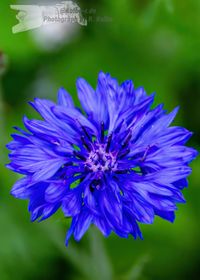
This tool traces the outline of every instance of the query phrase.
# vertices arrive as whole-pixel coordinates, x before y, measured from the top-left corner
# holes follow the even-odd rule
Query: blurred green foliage
[[[78,1],[83,10],[94,9],[93,14],[83,13],[88,20],[88,26],[76,26],[73,36],[69,34],[67,29],[60,41],[55,44],[55,32],[50,34],[50,41],[43,35],[43,43],[37,39],[39,30],[16,34],[12,34],[11,27],[16,24],[15,12],[10,9],[9,4],[22,4],[24,1],[0,1],[0,52],[0,66],[1,70],[0,91],[1,158],[0,173],[0,280],[21,279],[116,279],[127,280],[168,279],[175,280],[198,279],[199,272],[199,229],[200,199],[199,176],[200,158],[192,164],[193,172],[189,179],[189,189],[183,190],[188,204],[180,205],[174,225],[156,217],[154,225],[141,225],[145,241],[134,241],[131,237],[127,240],[113,235],[107,239],[101,237],[97,230],[91,228],[79,244],[72,241],[67,249],[64,245],[65,233],[69,225],[60,212],[43,223],[30,223],[26,201],[16,201],[9,193],[11,187],[17,178],[15,174],[7,170],[4,166],[8,161],[5,145],[9,140],[13,125],[21,126],[23,113],[33,118],[37,116],[26,102],[36,97],[56,100],[56,92],[60,86],[64,86],[72,95],[78,106],[75,83],[77,77],[83,76],[95,87],[98,70],[109,72],[119,80],[133,79],[136,86],[144,85],[148,93],[156,92],[156,103],[164,103],[167,110],[171,110],[180,103],[181,107],[176,123],[195,132],[189,144],[199,149],[200,134],[200,0],[116,0]],[[28,3],[35,4],[36,0]]]

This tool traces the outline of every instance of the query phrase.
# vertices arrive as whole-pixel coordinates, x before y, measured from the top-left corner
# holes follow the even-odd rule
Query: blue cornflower
[[[62,88],[58,91],[58,104],[42,99],[37,98],[29,104],[42,116],[43,120],[30,120],[24,116],[23,122],[27,131],[16,127],[17,133],[12,135],[14,140],[6,146],[12,151],[9,156],[11,161],[8,168],[25,176],[16,182],[11,191],[12,195],[21,199],[29,199],[29,210],[31,214],[31,220],[43,220],[49,217],[61,208],[65,217],[72,217],[72,222],[66,238],[66,244],[72,234],[78,242],[91,224],[95,224],[106,237],[113,231],[121,237],[126,237],[130,234],[142,238],[138,223],[152,224],[155,214],[172,222],[175,216],[176,204],[185,202],[181,190],[187,186],[187,177],[191,172],[191,168],[187,165],[198,155],[195,149],[183,145],[193,134],[184,128],[176,126],[169,127],[177,112],[178,107],[168,114],[163,109],[163,105],[158,105],[155,109],[150,109],[154,99],[154,95],[148,96],[142,87],[135,89],[132,81],[128,80],[120,84],[108,74],[101,73],[100,71],[96,91],[84,79],[78,78],[77,83],[78,96],[84,112],[75,107],[70,95]]]

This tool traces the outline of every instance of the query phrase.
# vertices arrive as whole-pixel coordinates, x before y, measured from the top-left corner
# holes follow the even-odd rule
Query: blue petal
[[[174,222],[175,218],[175,213],[172,211],[161,211],[157,209],[155,209],[155,214],[161,217],[162,218],[167,220],[171,222]]]
[[[43,119],[50,123],[55,123],[55,117],[52,112],[51,109],[51,108],[55,106],[55,103],[52,102],[48,100],[36,98],[35,97],[34,102],[29,102],[32,107],[43,117]]]
[[[187,166],[183,165],[184,166],[179,166],[167,168],[165,168],[156,172],[148,174],[144,177],[148,180],[146,181],[153,181],[156,183],[163,185],[175,182],[188,176],[191,172],[191,168]]]
[[[104,236],[106,236],[106,237],[110,235],[111,231],[111,227],[108,224],[106,220],[102,217],[97,216],[93,219],[95,220],[93,221],[96,226],[97,226]]]
[[[61,105],[62,106],[74,108],[74,104],[72,98],[68,92],[63,88],[60,88],[58,92],[58,105]]]
[[[78,189],[76,190],[72,190],[66,193],[65,196],[62,201],[62,210],[65,216],[75,216],[79,213],[80,213],[82,205],[82,191]]]
[[[160,117],[146,129],[140,137],[137,142],[137,144],[148,143],[152,140],[156,141],[155,140],[155,136],[156,137],[160,136],[171,123],[174,119],[178,111],[179,107],[176,107],[171,113],[164,115]]]
[[[59,201],[63,198],[66,191],[66,185],[61,181],[57,181],[59,182],[50,183],[45,192],[45,200],[50,203],[53,203]]]
[[[109,222],[110,224],[114,226],[118,225],[122,225],[122,205],[119,201],[117,197],[112,190],[108,187],[104,190],[102,191],[99,197],[99,205],[102,212],[105,217]]]
[[[32,177],[32,180],[37,182],[38,181],[43,180],[43,181],[48,179],[52,177],[66,161],[63,159],[53,159],[46,162],[41,162],[38,164],[37,165],[38,170],[36,171]]]
[[[147,96],[147,95],[143,87],[138,87],[140,88],[135,89],[135,105],[138,104],[144,100]]]
[[[44,121],[36,120],[29,120],[28,118],[24,117],[23,121],[25,126],[29,131],[46,140],[50,140],[50,141],[58,138],[58,131],[51,125]]]
[[[78,80],[77,78],[77,83],[76,83],[78,94],[79,99],[82,106],[85,112],[89,115],[93,115],[95,111],[97,103],[97,98],[96,94],[94,90],[83,78],[79,78]]]
[[[77,110],[75,109],[67,108],[67,109],[61,106],[57,106],[52,109],[56,116],[66,121],[68,125],[72,127],[76,127],[77,129],[81,129],[81,126],[86,127],[88,127],[96,136],[97,134],[97,130],[95,126],[84,116]]]
[[[121,85],[121,90],[122,88],[121,94],[121,98],[119,98],[123,100],[123,102],[122,102],[123,104],[123,108],[124,106],[128,107],[132,107],[135,103],[136,96],[135,95],[134,85],[132,81],[131,80],[128,80],[124,81]],[[123,109],[126,110],[126,108]],[[136,103],[137,105],[137,102]]]
[[[145,166],[151,166],[152,163],[157,165],[161,167],[166,167],[181,166],[185,164],[190,162],[197,156],[198,152],[192,148],[187,147],[183,146],[173,146],[166,149],[167,148],[159,149],[153,153],[149,153],[146,157],[145,162]]]
[[[161,133],[159,137],[157,137],[156,141],[157,145],[161,146],[162,147],[166,146],[179,145],[184,145],[189,139],[192,135],[192,133],[186,129],[181,127],[169,127]]]
[[[98,84],[96,91],[84,80],[84,79],[80,78],[77,81],[77,86],[78,96],[82,106],[87,115],[89,119],[93,122],[100,128],[100,125],[103,121],[105,129],[107,129],[108,116],[106,103],[106,99],[104,91],[101,90]],[[100,73],[99,76],[101,75]]]
[[[157,209],[163,211],[173,211],[177,210],[177,208],[175,204],[171,198],[165,198],[165,197],[153,194],[150,195],[149,204],[151,201],[151,203],[155,209]]]
[[[74,230],[74,239],[77,241],[79,241],[82,237],[89,227],[93,220],[93,216],[91,214],[87,209],[83,209],[79,215],[78,214],[76,225],[75,223]]]
[[[131,202],[127,204],[127,208],[129,208],[131,213],[139,222],[149,224],[153,223],[154,219],[154,211],[152,207],[149,203],[143,201],[138,197],[135,194],[135,199],[131,201]]]
[[[60,205],[60,203],[56,203],[58,204],[46,204],[48,205],[42,208],[41,219],[40,217],[39,222],[44,220],[48,218],[52,215],[59,209]]]
[[[124,119],[128,125],[133,121],[134,117],[134,115],[136,119],[140,119],[149,109],[151,105],[152,104],[154,99],[154,95],[153,94],[151,95],[145,99],[140,103],[133,107],[133,108],[131,107],[124,112],[120,112],[118,119],[115,125],[117,126],[119,124],[120,120]]]
[[[105,98],[106,102],[106,105],[109,117],[109,133],[111,133],[114,128],[115,123],[117,119],[118,113],[118,108],[120,104],[118,101],[118,98],[117,91],[119,88],[119,86],[116,79],[113,79],[109,74],[105,74],[102,72],[100,72],[98,78],[98,86],[97,86],[99,94],[100,92],[104,93]]]
[[[143,237],[139,227],[136,221],[134,216],[128,211],[130,210],[125,207],[124,210],[124,218],[123,220],[124,224],[122,230],[123,228],[125,232],[126,231],[132,235],[133,235],[133,236],[135,240],[138,236],[141,239],[143,239]]]
[[[173,182],[173,185],[177,188],[181,190],[186,187],[188,186],[188,180],[185,178],[178,180],[175,182]]]
[[[29,196],[30,192],[28,186],[30,183],[30,178],[26,177],[24,178],[23,178],[17,181],[13,186],[11,192],[11,194],[17,198],[22,199],[27,199]]]

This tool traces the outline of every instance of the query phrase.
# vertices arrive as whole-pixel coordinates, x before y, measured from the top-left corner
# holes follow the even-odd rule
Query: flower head
[[[198,155],[195,149],[184,146],[192,133],[184,128],[176,126],[169,127],[177,112],[177,108],[167,115],[161,104],[151,110],[154,95],[147,96],[143,88],[134,88],[132,81],[128,80],[120,84],[108,74],[101,73],[100,71],[96,91],[82,78],[77,79],[77,89],[80,102],[84,111],[76,108],[69,94],[62,87],[58,93],[58,105],[50,101],[36,98],[31,104],[36,111],[42,116],[43,120],[30,120],[24,117],[24,123],[26,131],[16,127],[18,133],[12,135],[14,140],[6,146],[11,150],[10,156],[11,162],[8,167],[14,171],[22,174],[25,176],[16,182],[11,191],[12,195],[21,199],[29,199],[29,209],[32,221],[46,219],[56,212],[60,207],[66,217],[72,217],[72,222],[66,238],[66,243],[73,233],[75,240],[80,240],[83,235],[91,224],[95,224],[106,237],[113,231],[121,237],[126,237],[130,234],[142,238],[138,223],[153,223],[155,214],[172,222],[174,218],[174,212],[177,208],[175,204],[185,202],[181,190],[187,186],[187,177],[191,172],[191,168],[187,165]]]

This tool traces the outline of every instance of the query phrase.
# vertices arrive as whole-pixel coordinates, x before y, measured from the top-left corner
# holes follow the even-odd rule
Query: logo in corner
[[[83,18],[80,7],[76,3],[72,1],[64,1],[55,5],[40,6],[42,5],[10,5],[11,9],[18,11],[16,17],[19,22],[18,24],[12,27],[12,32],[17,33],[26,31],[41,27],[41,26],[54,23],[77,23],[81,25],[87,25],[87,20]]]

